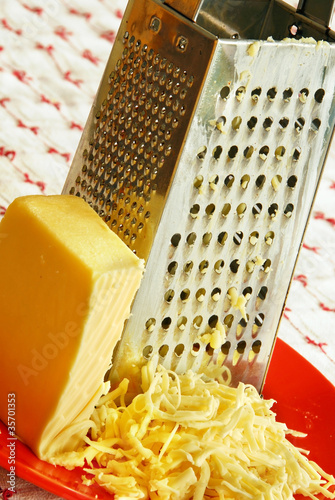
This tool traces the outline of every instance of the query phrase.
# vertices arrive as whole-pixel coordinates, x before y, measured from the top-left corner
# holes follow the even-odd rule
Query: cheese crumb
[[[249,45],[247,52],[250,57],[254,57],[257,55],[260,48],[260,42],[258,41],[256,41]]]
[[[207,331],[200,336],[200,340],[205,343],[210,345],[211,348],[216,349],[214,350],[219,349],[226,339],[226,329],[224,325],[219,321],[217,321],[215,328],[212,328],[208,327],[208,331]]]
[[[229,287],[227,294],[231,302],[232,307],[239,310],[240,311],[243,318],[247,321],[247,318],[245,306],[247,301],[247,299],[243,294],[239,296],[235,287],[231,287],[230,289]]]

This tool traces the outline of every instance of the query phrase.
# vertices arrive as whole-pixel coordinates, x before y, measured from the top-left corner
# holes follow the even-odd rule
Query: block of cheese
[[[120,337],[143,272],[143,263],[107,226],[90,206],[80,198],[68,195],[42,196],[36,195],[17,198],[8,208],[0,226],[0,347],[1,359],[0,382],[0,418],[7,424],[8,406],[8,394],[15,393],[16,409],[16,434],[42,459],[57,451],[71,449],[80,437],[87,432],[85,424],[102,392],[106,389],[104,376],[111,363],[113,350]]]

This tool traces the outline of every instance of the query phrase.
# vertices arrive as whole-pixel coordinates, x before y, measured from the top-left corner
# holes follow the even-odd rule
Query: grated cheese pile
[[[102,397],[91,418],[91,431],[85,439],[86,445],[79,450],[54,457],[53,462],[71,469],[82,465],[86,474],[83,478],[85,484],[97,483],[115,495],[115,499],[187,500],[240,499],[291,499],[296,492],[316,500],[315,494],[322,493],[327,498],[335,498],[328,488],[335,483],[335,479],[306,458],[306,452],[295,447],[286,439],[286,435],[305,436],[300,433],[289,431],[283,423],[276,422],[275,413],[271,410],[274,400],[263,400],[253,386],[241,384],[236,388],[228,387],[189,371],[183,375],[177,375],[150,361],[142,370],[142,393],[135,396],[128,393],[129,380],[124,379],[116,389]]]

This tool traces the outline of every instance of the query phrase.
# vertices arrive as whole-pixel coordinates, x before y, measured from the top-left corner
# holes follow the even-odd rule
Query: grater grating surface
[[[217,39],[157,2],[142,0],[129,5],[64,190],[86,199],[130,247],[147,260],[146,272],[119,345],[113,357],[112,380],[137,373],[140,366],[155,353],[163,364],[179,372],[189,368],[225,378],[235,385],[241,380],[261,389],[297,256],[334,126],[334,47],[328,44],[257,42]]]

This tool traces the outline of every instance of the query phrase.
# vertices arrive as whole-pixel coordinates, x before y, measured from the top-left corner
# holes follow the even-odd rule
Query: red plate
[[[335,474],[335,387],[309,363],[295,351],[278,338],[263,393],[265,398],[274,398],[277,402],[274,408],[277,414],[277,420],[285,422],[289,428],[309,433],[307,438],[296,440],[296,444],[311,451],[309,458],[315,461],[330,474]],[[16,474],[22,478],[68,500],[107,500],[111,500],[112,495],[106,493],[98,487],[85,487],[81,481],[82,469],[69,471],[61,467],[55,467],[36,458],[34,454],[25,446],[17,440],[16,445]],[[8,436],[7,429],[0,421],[0,465],[8,469]],[[304,497],[298,496],[299,500]]]

